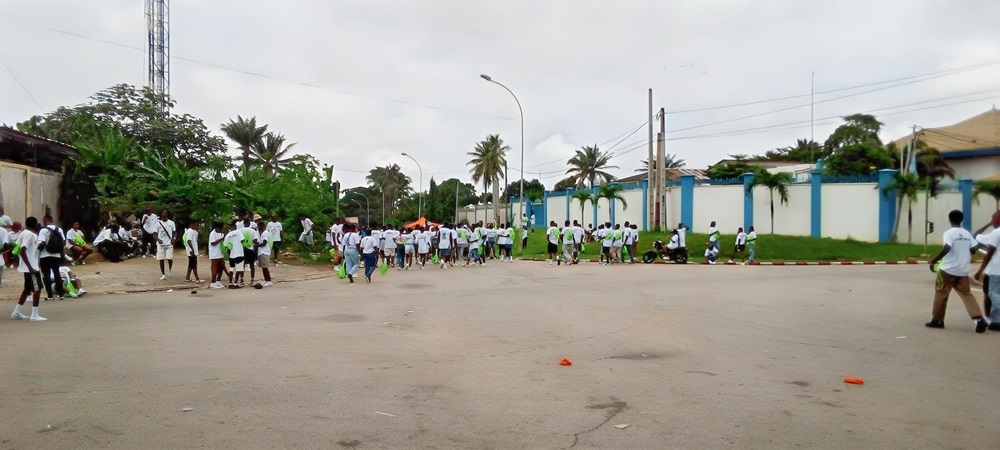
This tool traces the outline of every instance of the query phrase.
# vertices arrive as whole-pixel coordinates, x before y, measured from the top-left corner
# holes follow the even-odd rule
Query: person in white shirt
[[[346,274],[351,286],[355,286],[353,277],[360,265],[361,238],[358,232],[356,224],[345,224],[345,233],[342,242]]]
[[[989,324],[982,316],[982,312],[970,291],[969,278],[971,256],[976,250],[977,244],[970,232],[962,228],[962,222],[964,218],[962,211],[954,210],[949,213],[949,220],[952,227],[943,233],[943,248],[930,262],[930,270],[937,273],[935,292],[932,309],[932,320],[924,325],[930,328],[944,328],[944,320],[948,298],[951,291],[955,290],[961,298],[970,317],[976,324],[975,329],[977,333],[984,333]]]
[[[77,295],[78,296],[82,296],[88,292],[83,287],[82,283],[69,267],[64,264],[59,269],[61,277],[64,281],[64,289]]]
[[[229,285],[229,289],[237,289],[241,287],[244,280],[244,248],[243,244],[244,236],[242,230],[237,229],[237,221],[233,221],[230,226],[230,230],[225,236],[222,244],[224,251],[229,251],[229,264],[230,268]]]
[[[121,262],[123,255],[127,250],[127,244],[121,241],[117,231],[121,228],[116,224],[112,224],[104,228],[97,236],[94,241],[95,248],[107,259],[111,262],[116,263]]]
[[[164,280],[171,275],[173,260],[174,243],[177,239],[175,222],[171,220],[169,211],[164,210],[161,215],[158,221],[157,240],[157,249],[156,258],[159,263],[161,274],[160,280]]]
[[[157,247],[156,236],[158,232],[159,217],[153,212],[152,208],[147,206],[146,210],[141,219],[141,228],[142,234],[141,247],[140,251],[144,257],[149,256],[155,256]]]
[[[185,282],[195,282],[200,283],[205,282],[198,276],[197,269],[198,241],[198,222],[195,220],[191,220],[188,227],[184,232],[183,241],[188,258],[188,264]]]
[[[73,264],[86,264],[86,258],[96,250],[87,245],[85,239],[84,234],[80,229],[80,222],[74,222],[71,229],[66,232],[66,249],[73,259]]]
[[[679,241],[679,246],[682,248],[686,248],[686,241],[685,236],[688,229],[687,226],[680,222],[676,230],[678,235]],[[752,226],[751,229],[752,232]]]
[[[55,299],[53,292],[61,298],[66,296],[75,297],[75,295],[70,295],[65,291],[64,284],[59,273],[59,268],[62,264],[63,260],[66,240],[63,231],[55,225],[52,216],[46,215],[43,220],[44,227],[38,232],[37,238],[40,249],[40,259],[39,264],[46,293],[45,301]]]
[[[215,289],[220,289],[224,287],[221,282],[222,275],[226,272],[222,245],[225,235],[222,222],[215,222],[212,224],[213,230],[209,233],[208,242],[208,256],[210,260],[211,276],[211,281],[210,288]]]
[[[709,228],[708,232],[709,236],[709,241],[713,246],[717,250],[719,250],[719,241],[720,233],[716,227],[716,222],[712,221]]]
[[[372,230],[366,229],[368,235],[361,239],[360,245],[365,268],[364,275],[368,283],[372,282],[371,276],[378,266],[378,258],[380,239],[375,236]]]
[[[6,258],[8,254],[7,252],[11,246],[8,237],[9,234],[6,228],[0,226],[0,286],[2,286],[3,272],[7,264]]]
[[[18,271],[24,274],[24,288],[11,315],[11,319],[27,319],[33,321],[43,321],[48,320],[38,314],[42,278],[38,268],[39,260],[39,251],[38,240],[34,230],[38,228],[38,220],[34,217],[28,217],[25,222],[25,229],[19,233],[16,243],[20,248]],[[32,299],[32,308],[30,316],[23,314],[21,309],[30,295]]]
[[[455,238],[448,222],[445,222],[438,230],[438,246],[441,268],[446,270],[451,254],[451,250],[454,244]]]
[[[244,262],[244,271],[249,272],[250,278],[250,285],[257,288],[255,279],[256,271],[255,269],[257,261],[256,244],[261,239],[257,229],[257,225],[250,221],[249,216],[244,219],[243,223],[244,227],[238,231],[243,232]],[[244,273],[244,279],[246,278]]]
[[[596,244],[599,248],[599,264],[603,265],[607,262],[606,258],[609,248],[606,252],[603,246],[603,242],[605,235],[605,229],[603,224],[599,224],[597,228],[593,231],[591,235],[592,239]]]
[[[613,261],[612,252],[612,247],[614,240],[613,230],[610,222],[606,222],[604,226],[604,231],[602,237],[602,250],[605,254],[605,264],[611,265]]]
[[[718,257],[719,251],[711,242],[706,244],[705,257],[707,262],[712,265],[715,265]]]
[[[584,229],[580,225],[578,221],[574,220],[572,228],[574,244],[574,248],[572,258],[572,264],[579,264],[579,256],[582,250],[584,239],[586,233]]]
[[[404,248],[404,262],[403,266],[407,271],[412,267],[413,255],[415,251],[414,244],[414,230],[407,228],[401,236]]]
[[[508,228],[507,224],[502,223],[498,229],[497,244],[500,251],[500,261],[502,262],[505,260],[512,261],[511,251],[513,242],[511,230]]]
[[[313,229],[313,221],[304,214],[300,214],[300,220],[303,230],[299,237],[299,242],[302,242],[304,249],[314,253],[314,242],[312,233]]]
[[[621,224],[615,224],[612,233],[611,232],[612,240],[611,249],[612,263],[622,263],[622,248],[624,244],[624,231],[621,230]]]
[[[748,257],[747,258],[746,263],[753,263],[755,260],[755,252],[757,237],[756,233],[753,226],[749,226],[749,232],[747,236]]]
[[[631,253],[632,262],[634,263],[636,257],[638,252],[637,247],[639,239],[639,233],[637,229],[637,225],[633,223],[630,228],[631,234],[631,250],[630,255]]]
[[[989,223],[973,234],[979,244],[981,253],[985,247],[985,256],[974,278],[982,283],[984,296],[983,312],[988,318],[989,324],[988,329],[995,331],[1000,331],[1000,304],[994,306],[992,298],[1000,299],[1000,259],[996,254],[996,250],[1000,245],[1000,211],[995,211]],[[987,227],[994,227],[990,233],[982,234]]]
[[[418,226],[416,230],[413,233],[414,240],[416,243],[420,269],[422,269],[426,263],[430,249],[431,239],[429,231],[425,231],[424,226]]]
[[[486,250],[485,255],[490,259],[496,259],[496,247],[497,231],[495,228],[493,223],[487,224],[486,233]]]
[[[455,252],[453,252],[453,261],[462,261],[467,259],[469,248],[469,242],[468,238],[471,233],[467,225],[456,226],[456,245]]]
[[[267,230],[269,233],[271,239],[271,243],[270,247],[273,261],[276,265],[279,263],[282,238],[283,225],[278,219],[277,214],[272,214],[271,220],[267,225]]]
[[[2,228],[9,232],[12,228],[13,222],[9,216],[5,214],[4,209],[1,205],[0,207],[0,228]]]
[[[550,221],[550,225],[546,232],[547,242],[547,249],[548,257],[547,262],[550,267],[553,263],[553,260],[558,260],[558,247],[560,239],[560,232],[555,221]]]
[[[634,263],[634,255],[632,251],[632,233],[630,225],[630,222],[626,221],[622,229],[623,247],[624,253],[628,255],[627,263]],[[624,259],[623,262],[626,262]]]
[[[388,264],[389,267],[398,267],[397,261],[401,257],[397,255],[396,249],[399,233],[395,228],[390,226],[383,231],[383,239],[381,251]]]
[[[735,246],[733,254],[729,260],[732,264],[738,255],[743,259],[742,263],[745,264],[745,257],[746,243],[748,236],[744,231],[743,227],[739,227],[736,239]]]
[[[269,265],[272,249],[270,245],[271,240],[271,236],[265,224],[259,222],[258,229],[259,235],[255,245],[256,249],[257,261],[265,281],[261,287],[268,287],[273,285],[269,270]]]

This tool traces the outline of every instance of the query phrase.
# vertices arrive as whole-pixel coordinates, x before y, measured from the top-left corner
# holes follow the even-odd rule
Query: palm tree
[[[680,158],[674,154],[665,154],[665,163],[664,165],[666,169],[676,169],[684,167],[686,165],[686,161]],[[642,167],[634,171],[639,172],[648,172],[649,168],[649,164],[647,160],[641,160]],[[655,171],[656,165],[654,160],[653,168]]]
[[[499,221],[499,206],[497,200],[499,196],[499,181],[503,176],[506,163],[505,154],[511,148],[505,145],[499,135],[488,135],[484,140],[476,144],[474,151],[466,153],[473,158],[466,164],[471,166],[472,179],[475,183],[482,182],[484,189],[484,194],[492,185],[493,212],[494,220]]]
[[[596,200],[594,194],[587,190],[577,190],[571,197],[579,201],[581,209],[581,222],[584,222],[585,212],[585,204],[589,201],[593,203]]]
[[[289,163],[291,159],[286,157],[291,149],[296,143],[285,145],[285,138],[281,133],[266,132],[261,139],[251,144],[251,157],[254,162],[260,163],[265,172],[269,176],[273,176],[277,170],[281,169]]]
[[[916,163],[917,173],[920,179],[923,180],[929,189],[929,196],[936,197],[938,184],[944,177],[954,179],[955,175],[954,169],[949,166],[939,151],[918,140],[917,143]]]
[[[895,192],[897,196],[897,211],[892,236],[892,241],[897,242],[898,230],[902,213],[902,205],[904,198],[907,200],[908,216],[909,240],[912,241],[912,204],[917,198],[917,188],[922,184],[917,174],[910,172],[900,172],[895,175],[893,180],[887,189],[888,191]]]
[[[622,203],[623,209],[627,209],[627,203],[621,192],[623,191],[623,187],[618,184],[602,184],[598,189],[596,196],[594,198],[595,206],[598,206],[599,200],[605,197],[609,202],[609,212],[610,210],[612,198]],[[610,211],[609,216],[610,218]]]
[[[770,198],[770,217],[771,227],[770,234],[774,234],[773,230],[774,218],[774,193],[778,193],[780,203],[787,205],[788,201],[788,187],[792,180],[791,174],[783,172],[773,173],[767,171],[759,167],[754,174],[754,179],[748,188],[752,190],[754,187],[763,186],[768,189]]]
[[[1000,181],[985,180],[975,182],[973,194],[977,201],[980,194],[987,194],[994,198],[995,202],[996,210],[1000,210]]]
[[[401,172],[401,167],[397,164],[384,166],[371,169],[366,178],[372,185],[372,189],[382,195],[385,201],[382,206],[389,216],[395,214],[398,202],[401,198],[409,194],[411,190],[410,185],[411,179]]]
[[[227,137],[238,145],[242,152],[242,159],[244,168],[249,167],[251,155],[251,146],[262,139],[267,130],[267,125],[257,126],[256,118],[252,117],[248,120],[238,116],[235,121],[231,119],[228,123],[222,125],[221,129]]]
[[[580,150],[576,150],[575,156],[566,162],[570,167],[565,174],[570,174],[576,181],[577,187],[593,187],[598,184],[596,182],[599,178],[602,183],[608,183],[614,179],[612,175],[604,171],[603,169],[619,168],[615,166],[608,165],[612,155],[607,152],[603,152],[596,145],[592,146],[584,146]]]

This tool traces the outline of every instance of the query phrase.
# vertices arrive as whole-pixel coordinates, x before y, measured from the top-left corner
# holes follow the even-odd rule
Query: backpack
[[[49,236],[45,244],[45,250],[50,253],[57,254],[62,253],[65,243],[63,236],[58,227],[47,227],[50,231]]]

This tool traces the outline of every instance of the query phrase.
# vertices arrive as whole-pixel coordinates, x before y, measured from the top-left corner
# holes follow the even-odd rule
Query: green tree
[[[471,173],[474,182],[483,184],[484,192],[492,187],[493,211],[494,220],[500,220],[498,200],[499,194],[499,181],[503,176],[503,170],[506,164],[505,153],[511,149],[505,145],[499,135],[488,135],[484,140],[476,144],[474,151],[466,153],[473,158],[466,164],[472,166]]]
[[[252,154],[252,148],[256,145],[260,146],[262,140],[267,132],[267,125],[258,126],[254,116],[249,119],[245,119],[238,115],[236,120],[231,120],[227,123],[222,125],[221,129],[227,137],[238,145],[242,153],[242,162],[244,169],[249,168]]]
[[[553,191],[563,191],[570,188],[573,188],[577,186],[577,181],[575,177],[568,177],[561,180],[554,185]]]
[[[898,231],[902,213],[902,204],[904,199],[907,199],[909,239],[908,242],[912,242],[912,206],[917,198],[917,190],[923,184],[917,174],[910,172],[900,172],[895,174],[892,182],[887,188],[888,191],[896,194],[897,205],[895,221],[892,234],[892,242],[898,242]]]
[[[715,179],[720,179],[735,178],[740,176],[745,173],[753,173],[756,167],[748,163],[748,156],[741,154],[727,155],[733,160],[712,166],[706,171],[706,175],[710,178]]]
[[[267,176],[274,176],[277,171],[283,168],[292,161],[289,154],[291,150],[296,144],[285,144],[286,139],[281,133],[267,132],[259,139],[251,143],[250,148],[250,152],[251,160],[255,163],[259,163]]]
[[[762,156],[754,158],[755,160],[778,161],[792,161],[804,163],[813,163],[818,159],[828,156],[824,147],[818,143],[814,141],[806,139],[797,139],[796,145],[782,148],[777,148],[767,152]]]
[[[594,201],[595,207],[599,207],[599,200],[603,198],[608,200],[609,206],[609,216],[610,214],[611,203],[612,199],[622,203],[623,209],[627,209],[627,203],[622,193],[624,188],[618,184],[602,184],[598,189],[593,201]]]
[[[973,194],[977,201],[979,196],[984,194],[992,197],[995,201],[995,209],[1000,211],[1000,181],[985,180],[983,181],[978,181],[974,183],[974,187]]]
[[[614,179],[613,175],[603,170],[619,167],[608,165],[612,156],[610,153],[601,151],[596,145],[592,146],[585,146],[576,151],[575,155],[566,162],[570,167],[565,173],[572,176],[576,181],[576,185],[579,189],[585,186],[590,187],[596,186],[598,180],[602,183],[608,183]]]
[[[585,221],[585,206],[588,201],[593,203],[596,199],[594,194],[588,190],[578,190],[573,193],[572,198],[573,198],[579,201],[581,210],[581,222]]]
[[[823,146],[831,154],[824,162],[825,170],[832,175],[852,175],[865,174],[894,165],[894,155],[882,143],[878,136],[882,123],[878,122],[874,116],[863,114],[855,114],[844,118],[845,123],[837,128],[826,141]]]
[[[511,180],[503,192],[501,198],[506,199],[513,197],[520,198],[520,180]],[[537,179],[533,179],[531,180],[525,179],[524,184],[524,188],[526,192],[537,191],[544,192],[545,188],[543,184]]]
[[[788,205],[788,188],[792,180],[791,174],[784,172],[771,173],[762,168],[757,168],[754,172],[754,177],[748,188],[752,189],[758,186],[762,186],[767,188],[769,192],[770,204],[770,234],[774,234],[774,194],[778,193],[780,204]]]
[[[686,161],[684,159],[680,159],[677,155],[667,153],[664,158],[666,160],[664,165],[666,169],[676,169],[684,167],[686,165]],[[642,166],[634,171],[636,172],[648,172],[649,168],[649,164],[647,160],[640,160]],[[656,165],[655,160],[653,167],[655,171]]]
[[[392,164],[371,169],[366,178],[378,196],[380,203],[384,197],[385,203],[377,211],[378,214],[385,210],[385,215],[391,218],[397,213],[397,209],[400,200],[405,199],[411,191],[410,185],[411,179],[401,172],[401,167],[397,164]],[[375,201],[374,197],[370,200]]]

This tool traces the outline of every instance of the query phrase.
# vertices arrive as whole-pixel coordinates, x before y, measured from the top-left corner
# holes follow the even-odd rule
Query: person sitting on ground
[[[114,263],[121,262],[124,254],[127,250],[127,244],[121,241],[119,233],[120,227],[113,223],[102,230],[94,240],[94,246],[105,258]]]
[[[66,248],[67,252],[73,259],[73,264],[86,264],[85,259],[96,250],[87,244],[85,240],[84,233],[81,231],[79,222],[73,222],[72,227],[66,234]]]
[[[64,282],[64,289],[69,293],[77,297],[82,296],[88,292],[83,288],[83,284],[67,265],[63,264],[59,269],[61,277]]]
[[[706,244],[705,257],[709,264],[715,265],[719,254],[719,250],[715,246],[714,242],[710,242]]]

